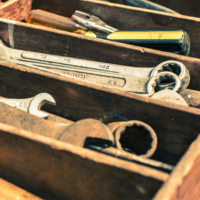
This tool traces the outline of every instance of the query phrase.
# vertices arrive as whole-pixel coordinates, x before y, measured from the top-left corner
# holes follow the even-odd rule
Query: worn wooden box
[[[57,106],[43,106],[44,110],[75,121],[86,118],[94,118],[107,123],[115,121],[140,120],[149,124],[156,131],[158,138],[158,147],[152,159],[168,163],[176,166],[171,174],[138,164],[122,160],[45,137],[8,125],[1,123],[0,130],[0,173],[2,177],[41,196],[45,193],[52,198],[61,199],[166,199],[198,199],[200,183],[198,168],[200,149],[199,151],[200,140],[198,136],[200,128],[200,110],[195,108],[181,106],[113,89],[106,88],[69,77],[64,77],[21,66],[0,62],[0,95],[5,97],[22,98],[33,96],[41,92],[48,92],[55,98]],[[1,19],[0,24],[0,38],[8,47],[11,43],[15,48],[46,53],[83,58],[133,66],[154,66],[163,61],[173,59],[183,62],[189,69],[191,76],[190,88],[182,93],[194,107],[199,107],[198,98],[199,92],[190,89],[199,90],[200,59],[172,54],[98,39],[93,39],[71,33],[33,25]],[[198,34],[198,18],[165,14],[154,11],[149,11],[103,2],[69,0],[45,1],[24,1],[20,0],[17,5],[23,17],[19,18],[11,12],[8,18],[20,21],[26,16],[32,5],[36,8],[47,10],[69,17],[77,9],[96,14],[109,24],[123,29],[140,27],[147,19],[148,23],[142,28],[148,29],[151,24],[154,28],[181,29],[184,23],[187,31],[194,35]],[[172,18],[172,23],[165,25],[154,22],[156,17],[159,21],[162,17],[166,19]],[[7,1],[2,8],[2,17],[10,8]],[[191,49],[191,55],[198,57],[195,53]],[[20,6],[24,2],[27,6]],[[154,20],[148,17],[153,16]],[[198,49],[198,44],[194,48]],[[142,21],[136,20],[138,18]]]

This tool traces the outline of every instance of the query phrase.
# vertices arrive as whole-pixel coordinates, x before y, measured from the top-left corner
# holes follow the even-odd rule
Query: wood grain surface
[[[106,1],[81,0],[59,0],[55,1],[53,0],[49,0],[47,4],[45,0],[33,0],[33,9],[40,9],[55,13],[64,16],[69,17],[77,10],[88,12],[97,16],[105,22],[110,25],[120,30],[180,30],[180,29],[185,31],[189,34],[191,42],[191,47],[190,56],[193,57],[200,58],[199,48],[200,46],[199,34],[200,34],[199,28],[200,18],[162,12],[146,9],[117,4],[105,2]]]
[[[42,199],[17,186],[1,178],[0,179],[0,183],[1,187],[0,188],[0,192],[1,200],[10,200],[14,199],[27,200],[42,200]]]
[[[0,17],[12,20],[20,21],[26,19],[27,16],[31,9],[32,5],[32,0],[10,0],[3,3],[1,3],[0,12]]]
[[[140,120],[150,125],[155,131],[158,137],[158,147],[153,157],[153,159],[176,165],[179,160],[185,152],[190,144],[194,141],[199,132],[200,126],[198,122],[200,117],[200,110],[157,100],[147,97],[143,97],[139,95],[107,88],[82,81],[77,79],[59,76],[22,66],[11,65],[1,62],[0,67],[1,71],[0,76],[1,84],[0,91],[0,95],[5,97],[22,98],[33,96],[41,92],[46,92],[50,94],[55,98],[57,105],[55,106],[47,105],[43,107],[45,111],[67,118],[73,121],[75,121],[86,118],[92,118],[97,119],[105,123],[116,121]]]
[[[192,144],[187,151],[177,166],[172,173],[169,179],[162,187],[158,192],[153,199],[156,200],[186,200],[190,199],[197,200],[199,199],[200,177],[199,169],[200,161],[200,155],[198,149],[199,151],[200,145],[200,136],[198,136],[196,140]]]
[[[133,199],[151,199],[156,192],[161,187],[162,183],[168,179],[169,175],[165,173],[147,167],[121,160],[89,150],[74,146],[70,144],[61,142],[42,136],[28,132],[18,128],[0,123],[0,149],[2,153],[0,155],[0,170],[18,180],[27,184],[26,185],[42,192],[46,192],[57,199]]]
[[[83,36],[75,34],[44,27],[37,26],[23,23],[17,22],[14,27],[14,40],[15,48],[19,49],[52,54],[73,57],[99,61],[112,63],[131,66],[142,67],[151,67],[155,66],[164,61],[169,60],[177,60],[185,64],[189,71],[191,76],[191,81],[189,87],[191,89],[199,90],[200,88],[199,84],[200,68],[200,59],[177,55],[149,49],[145,49],[138,47],[131,45],[126,45],[114,42],[97,39],[93,39]],[[1,27],[0,32],[0,38],[6,44],[4,45],[10,46],[8,27],[7,23],[3,22],[0,22]],[[48,40],[45,38],[49,38]]]

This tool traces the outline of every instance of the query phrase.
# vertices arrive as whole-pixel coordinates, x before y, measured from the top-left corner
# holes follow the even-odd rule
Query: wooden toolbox
[[[199,80],[200,68],[198,30],[199,18],[190,17],[181,15],[175,15],[117,4],[87,0],[33,0],[22,0],[14,1],[10,0],[2,4],[0,16],[7,19],[0,19],[0,39],[7,45],[20,49],[58,55],[74,57],[140,67],[152,67],[166,60],[177,60],[183,62],[190,72],[191,82],[188,89],[181,94],[192,107],[187,107],[161,101],[135,94],[104,87],[70,77],[64,77],[22,66],[0,62],[0,96],[12,98],[27,98],[42,92],[47,92],[55,98],[57,105],[53,106],[47,105],[43,106],[43,110],[75,121],[86,118],[94,118],[106,123],[117,121],[140,120],[150,125],[156,132],[158,139],[158,147],[152,159],[164,162],[175,166],[174,170],[170,173],[165,172],[140,164],[119,159],[90,150],[78,147],[27,131],[4,123],[0,123],[0,176],[9,181],[44,198],[69,199],[179,199],[199,199],[200,175],[198,168],[200,157],[199,147],[200,143],[199,133],[200,127],[199,93],[200,88]],[[182,29],[189,33],[191,40],[191,57],[182,56],[130,45],[86,37],[81,35],[9,20],[10,18],[21,22],[28,14],[32,7],[36,9],[41,9],[65,16],[70,17],[76,9],[94,14],[110,25],[120,29],[138,30],[159,29]],[[8,113],[12,113],[12,109],[7,106]],[[35,116],[30,116],[30,120],[34,120]]]

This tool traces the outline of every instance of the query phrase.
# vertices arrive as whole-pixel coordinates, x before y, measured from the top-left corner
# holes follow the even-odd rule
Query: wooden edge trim
[[[9,0],[6,2],[1,2],[0,10],[1,9],[3,9],[9,6],[18,1],[20,0]]]
[[[169,179],[162,187],[157,193],[154,197],[153,200],[170,200],[174,199],[174,195],[178,194],[178,188],[181,187],[184,182],[185,177],[187,176],[190,171],[191,173],[192,167],[193,167],[195,163],[194,162],[199,156],[200,158],[200,135],[199,135],[196,140],[192,143],[187,151],[180,161],[176,166],[171,174]],[[186,192],[191,192],[190,189],[192,190],[192,188],[188,188],[188,191]]]
[[[130,6],[116,3],[102,1],[86,0],[79,0],[81,1],[90,3],[97,4],[107,5],[111,7],[116,7],[125,9],[130,10],[143,12],[147,13],[154,14],[162,15],[168,17],[180,18],[182,19],[191,20],[195,21],[200,22],[200,18],[184,15],[180,14],[176,14],[170,13],[159,11],[153,10],[142,8]]]
[[[122,168],[129,171],[145,176],[153,178],[164,182],[169,178],[169,174],[144,166],[134,163],[118,159],[101,153],[95,152],[91,150],[82,148],[81,147],[77,147],[71,144],[59,141],[46,137],[27,131],[8,125],[1,123],[0,124],[0,131],[6,132],[7,134],[11,134],[31,140],[34,142],[42,143],[42,144],[50,146],[52,149],[57,150],[67,151],[77,155],[83,158],[91,160],[95,162],[104,164],[117,167],[118,168]],[[105,157],[109,158],[109,163],[105,161]]]
[[[1,199],[7,200],[11,199],[28,200],[42,200],[42,199],[27,191],[15,185],[0,178],[0,195]]]

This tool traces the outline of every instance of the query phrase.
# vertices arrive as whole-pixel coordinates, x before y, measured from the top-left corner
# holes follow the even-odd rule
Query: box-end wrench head
[[[181,81],[182,86],[180,87],[182,88],[181,90],[182,92],[185,88],[186,89],[190,82],[190,74],[188,70],[183,63],[182,63],[178,61],[173,60],[170,60],[163,62],[158,65],[151,71],[150,76],[151,77],[152,77],[161,72],[165,72],[167,71],[172,72],[177,75],[178,75]],[[166,87],[167,85],[168,84],[163,84],[163,87]]]
[[[163,90],[164,89],[171,89],[172,91],[179,92],[183,90],[182,86],[181,81],[177,75],[171,72],[163,72],[159,73],[150,78],[147,84],[147,91],[148,95],[152,95],[157,92],[156,89],[157,86],[159,86],[159,88]],[[165,86],[161,87],[160,88],[160,83],[163,83],[161,82],[166,80],[173,80],[173,84],[170,83],[166,84],[162,84]]]

